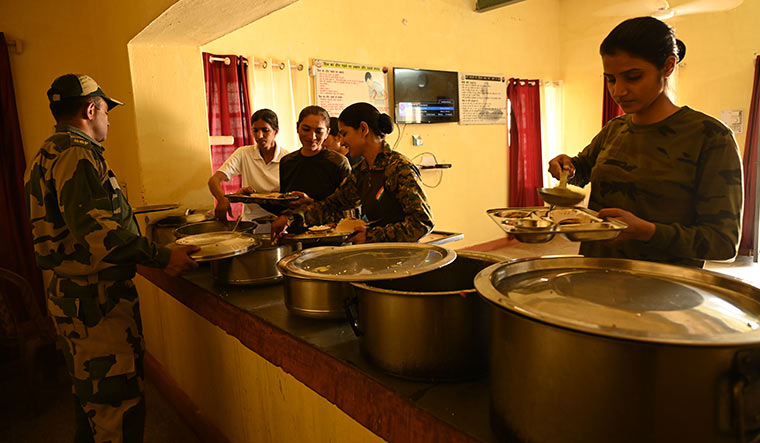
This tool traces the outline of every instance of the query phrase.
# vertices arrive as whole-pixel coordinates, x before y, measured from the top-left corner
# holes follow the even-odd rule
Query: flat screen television
[[[459,122],[458,85],[458,77],[457,72],[402,68],[394,68],[393,73],[395,118],[397,123],[426,123]]]

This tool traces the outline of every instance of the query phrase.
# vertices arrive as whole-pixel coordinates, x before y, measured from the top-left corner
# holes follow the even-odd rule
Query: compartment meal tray
[[[491,209],[487,211],[488,216],[507,233],[513,236],[522,242],[531,243],[539,243],[551,241],[556,234],[561,234],[572,241],[590,241],[611,240],[617,237],[627,226],[624,222],[611,218],[599,218],[596,211],[581,207],[562,207],[553,209],[549,207],[525,207],[521,208],[501,208]]]

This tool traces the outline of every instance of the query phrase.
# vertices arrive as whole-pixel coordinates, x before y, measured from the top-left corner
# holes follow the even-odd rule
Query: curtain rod
[[[231,61],[229,57],[218,57],[210,56],[209,59],[210,62],[224,62],[225,65],[230,65]],[[242,57],[242,61],[244,64],[248,64],[248,63],[247,59],[243,58]]]
[[[285,69],[287,65],[284,61],[280,61],[272,60],[271,68],[278,68],[281,70]],[[301,63],[295,64],[292,61],[288,60],[291,69],[295,69],[301,72],[304,68],[304,65]],[[266,69],[269,65],[268,60],[261,61],[263,62],[254,61],[254,65],[261,68]]]

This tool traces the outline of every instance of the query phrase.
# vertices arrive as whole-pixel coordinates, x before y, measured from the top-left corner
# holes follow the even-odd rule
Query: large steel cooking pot
[[[301,256],[296,253],[281,259],[277,264],[277,268],[283,276],[284,288],[284,302],[289,312],[295,315],[308,318],[332,320],[346,319],[344,305],[346,300],[353,295],[353,289],[349,283],[340,281],[326,281],[303,277],[288,269],[288,263]]]
[[[286,244],[272,245],[270,234],[252,234],[261,243],[257,248],[242,255],[211,262],[211,271],[215,280],[221,283],[235,285],[264,285],[278,282],[282,279],[282,275],[278,269],[277,264],[279,260],[300,248],[300,244]]]
[[[174,231],[178,228],[186,224],[200,222],[208,219],[205,213],[192,213],[184,215],[173,215],[164,217],[150,224],[148,230],[151,240],[163,246],[174,242],[176,238]]]
[[[212,232],[229,231],[234,228],[237,232],[250,233],[254,230],[257,225],[255,222],[247,221],[240,221],[236,228],[235,227],[235,221],[208,220],[200,222],[187,224],[175,229],[174,234],[176,238],[180,238],[193,235]]]
[[[494,305],[491,356],[491,413],[494,426],[501,435],[531,442],[717,442],[750,441],[760,428],[760,290],[739,280],[698,269],[630,260],[575,257],[547,257],[520,260],[491,266],[478,274],[474,284],[483,297]]]
[[[440,267],[453,261],[456,256],[455,252],[438,246],[415,243],[385,243],[314,247],[292,254],[279,262],[278,267],[284,276],[285,284],[285,304],[291,313],[312,318],[332,318],[337,319],[345,317],[344,302],[353,290],[349,282],[399,278],[423,273]]]
[[[492,264],[504,260],[500,256],[466,251],[457,251],[457,257],[452,263],[436,270],[405,278],[364,283],[352,283],[356,291],[357,319],[352,324],[360,337],[362,354],[371,362],[386,372],[408,379],[438,381],[457,380],[477,377],[487,371],[490,330],[490,307],[476,294],[473,281],[478,272]]]

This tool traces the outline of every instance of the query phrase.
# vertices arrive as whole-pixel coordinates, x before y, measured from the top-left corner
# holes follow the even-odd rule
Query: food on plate
[[[334,229],[331,225],[315,225],[317,226],[312,226],[308,228],[308,231],[312,233],[325,233],[330,231]]]
[[[345,218],[340,220],[334,229],[338,232],[354,232],[357,228],[362,226],[366,226],[366,222],[360,219],[354,218]]]

